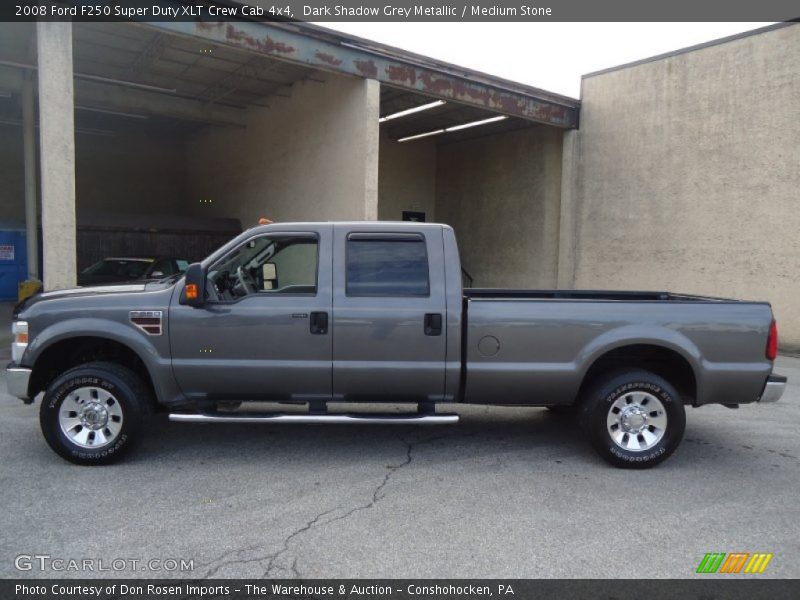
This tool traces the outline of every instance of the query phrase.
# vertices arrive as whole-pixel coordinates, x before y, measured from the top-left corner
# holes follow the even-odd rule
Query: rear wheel
[[[580,413],[581,424],[595,450],[610,464],[623,468],[647,468],[660,463],[673,453],[681,441],[685,428],[685,412],[681,398],[672,385],[661,377],[650,372],[638,369],[619,372],[602,379],[588,389],[581,400]]]
[[[67,371],[55,379],[48,388],[40,406],[40,425],[46,441],[57,454],[74,463],[84,465],[109,464],[119,459],[138,440],[142,424],[149,411],[151,400],[149,391],[140,378],[131,370],[113,363],[95,362],[81,365]]]

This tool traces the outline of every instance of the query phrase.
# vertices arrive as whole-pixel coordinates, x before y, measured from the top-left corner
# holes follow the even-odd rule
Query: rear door
[[[335,399],[365,401],[387,400],[420,402],[441,400],[444,393],[446,342],[446,315],[442,229],[438,227],[410,228],[406,226],[393,227],[386,224],[341,225],[334,227],[333,394]]]

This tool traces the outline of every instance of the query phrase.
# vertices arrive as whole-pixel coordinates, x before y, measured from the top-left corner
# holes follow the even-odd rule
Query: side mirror
[[[275,263],[264,263],[262,266],[262,272],[263,290],[268,291],[275,289],[275,285],[277,280],[277,271]]]
[[[179,301],[182,304],[188,305],[197,308],[204,306],[205,302],[205,293],[206,275],[205,271],[200,263],[194,263],[189,266],[186,272],[184,288]]]
[[[153,271],[150,276],[152,278],[162,278],[164,277],[164,273],[161,271]]]
[[[262,275],[265,280],[273,280],[277,279],[277,269],[275,263],[264,263],[262,266]]]

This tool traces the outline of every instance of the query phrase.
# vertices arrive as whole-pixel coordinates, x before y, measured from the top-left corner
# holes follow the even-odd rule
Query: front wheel
[[[67,371],[55,379],[48,388],[40,406],[40,425],[46,441],[55,452],[70,462],[83,465],[109,464],[119,459],[138,439],[142,424],[149,411],[151,394],[140,378],[131,370],[113,363],[95,362],[81,365]]]
[[[650,372],[638,369],[620,372],[602,379],[590,388],[581,400],[580,419],[584,430],[591,443],[600,456],[614,466],[624,468],[647,468],[657,465],[673,453],[681,441],[685,428],[685,412],[682,400],[676,390],[663,378]]]

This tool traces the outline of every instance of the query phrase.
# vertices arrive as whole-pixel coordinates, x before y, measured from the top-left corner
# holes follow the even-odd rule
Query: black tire
[[[559,416],[572,417],[576,415],[578,411],[578,406],[573,404],[574,405],[555,405],[546,407],[547,410],[554,415]]]
[[[40,425],[46,441],[55,452],[70,462],[81,465],[105,465],[118,461],[139,439],[143,423],[150,412],[152,404],[150,392],[139,376],[129,369],[118,364],[106,362],[93,362],[81,365],[66,371],[52,382],[46,391],[40,407]],[[89,448],[81,445],[69,437],[64,431],[59,420],[59,413],[64,403],[72,392],[81,388],[98,390],[104,396],[111,395],[110,399],[105,401],[110,407],[118,403],[114,409],[120,416],[111,415],[113,419],[118,417],[121,424],[112,438],[108,429],[110,442]],[[83,427],[77,424],[76,428],[79,432]],[[90,435],[94,440],[94,431]]]
[[[581,425],[590,442],[601,457],[615,467],[639,469],[652,467],[662,462],[676,450],[683,436],[685,428],[685,411],[681,397],[670,383],[656,374],[641,369],[633,369],[617,372],[599,380],[589,387],[581,399],[579,417]],[[639,434],[634,437],[627,433],[630,423],[619,418],[619,423],[609,425],[608,418],[613,410],[619,411],[622,404],[622,413],[628,410],[627,404],[632,404],[632,419],[639,419],[634,413],[644,411],[650,421],[645,421],[643,434],[652,433],[654,437],[662,436],[648,448],[649,441]],[[666,427],[660,428],[645,423],[655,423],[661,410],[648,411],[655,403],[652,398],[660,402],[666,417]],[[621,440],[617,442],[612,438],[611,427],[620,433]],[[644,445],[644,449],[630,449],[622,446]],[[641,421],[637,420],[632,423],[638,426]]]

